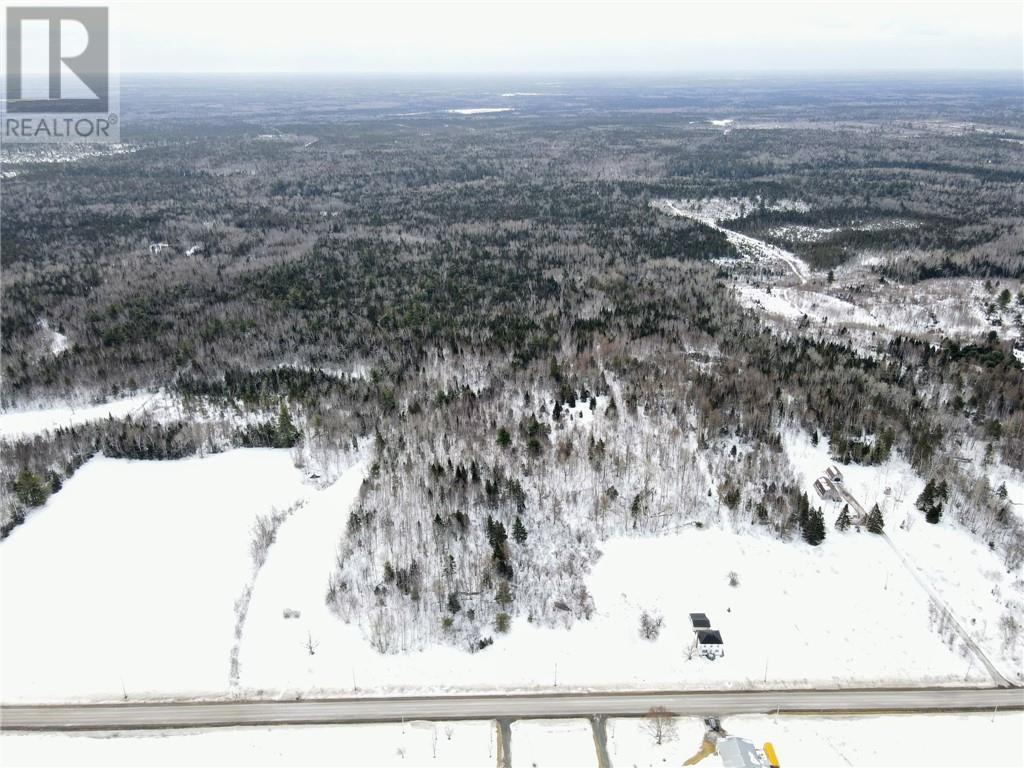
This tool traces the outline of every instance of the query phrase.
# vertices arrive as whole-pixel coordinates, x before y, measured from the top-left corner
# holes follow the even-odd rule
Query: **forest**
[[[254,445],[292,449],[315,470],[318,456],[367,440],[374,456],[325,596],[342,618],[360,623],[380,652],[404,650],[439,640],[473,648],[492,642],[518,614],[548,625],[585,619],[593,609],[584,581],[602,540],[612,535],[652,535],[686,526],[725,525],[816,544],[824,534],[813,501],[800,492],[782,448],[782,434],[795,429],[829,440],[836,463],[880,464],[897,452],[926,478],[944,477],[963,524],[1013,565],[1024,559],[1024,528],[987,480],[956,460],[966,445],[984,445],[986,460],[1024,471],[1024,370],[1013,349],[1021,329],[1000,327],[971,339],[924,332],[880,335],[871,350],[798,323],[781,328],[736,300],[740,254],[718,228],[657,212],[650,202],[662,198],[755,200],[722,226],[790,249],[820,275],[868,262],[873,280],[913,288],[919,281],[954,278],[1002,281],[992,300],[1024,305],[1023,116],[1001,93],[912,94],[892,117],[791,91],[760,104],[728,130],[710,123],[718,96],[679,96],[672,109],[585,90],[577,102],[472,119],[429,109],[418,117],[285,110],[241,118],[215,114],[166,121],[154,101],[122,133],[133,151],[50,164],[6,149],[3,209],[2,405],[9,410],[46,403],[99,401],[159,389],[182,403],[187,416],[169,422],[144,413],[2,442],[3,534],[7,535],[93,455],[163,460]],[[934,488],[921,512],[936,517]],[[776,200],[800,200],[800,209],[773,206]],[[54,352],[52,332],[68,339]]]

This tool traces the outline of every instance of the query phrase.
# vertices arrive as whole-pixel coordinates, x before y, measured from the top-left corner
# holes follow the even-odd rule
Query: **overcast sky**
[[[374,72],[401,73],[460,72],[679,72],[741,70],[946,70],[1021,69],[1024,62],[1024,2],[884,2],[551,3],[231,3],[127,3],[117,7],[121,72]]]

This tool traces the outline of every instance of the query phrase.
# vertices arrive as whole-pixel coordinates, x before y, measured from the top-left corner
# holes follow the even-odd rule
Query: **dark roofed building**
[[[710,622],[706,615],[702,613],[690,613],[689,615],[693,631],[704,630],[709,630],[711,626]]]
[[[722,637],[719,631],[715,630],[706,629],[696,631],[696,640],[698,653],[710,659],[712,659],[724,656],[724,646]]]

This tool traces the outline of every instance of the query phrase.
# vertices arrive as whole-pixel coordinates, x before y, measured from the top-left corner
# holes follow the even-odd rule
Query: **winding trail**
[[[727,239],[744,258],[778,260],[786,264],[802,285],[808,282],[808,268],[805,262],[793,253],[779,247],[741,233],[721,227],[715,219],[691,214],[679,209],[672,200],[663,200],[656,206],[670,214],[697,221],[726,235]]]

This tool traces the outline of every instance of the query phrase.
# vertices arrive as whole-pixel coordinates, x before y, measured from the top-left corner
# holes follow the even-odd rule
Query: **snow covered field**
[[[515,111],[513,107],[479,107],[475,108],[452,108],[445,111],[451,114],[455,114],[471,116],[474,115],[498,113]]]
[[[305,691],[314,689],[321,684],[319,676],[325,661],[344,671],[348,669],[343,646],[333,643],[341,626],[339,619],[329,610],[324,599],[330,575],[334,566],[338,542],[344,533],[349,509],[359,490],[366,463],[357,463],[342,474],[338,481],[313,495],[301,511],[283,524],[254,583],[240,645],[240,683],[250,689],[277,689],[284,686]]]
[[[610,719],[606,722],[608,755],[613,765],[653,768],[657,766],[678,766],[696,753],[701,746],[705,735],[704,723],[698,718],[676,718],[674,726],[658,746],[649,729],[649,721],[645,718]],[[579,765],[587,765],[585,761],[580,761]]]
[[[914,504],[925,483],[902,457],[894,456],[880,466],[843,465],[844,484],[866,510],[877,503],[886,520],[886,531],[896,546],[932,586],[1004,676],[1024,683],[1024,640],[1019,636],[1008,643],[1000,624],[1006,616],[1016,616],[1018,621],[1024,610],[1024,583],[1020,569],[1009,573],[995,553],[953,522],[948,512],[937,525],[928,524]],[[834,532],[833,524],[842,504],[820,500],[813,490],[813,481],[832,463],[828,454],[828,441],[823,438],[815,447],[803,432],[784,434],[784,445],[796,472],[813,505],[823,508],[828,534],[825,545],[850,535]],[[900,568],[898,561],[893,560],[890,568]],[[958,654],[962,652],[958,640],[954,645]]]
[[[806,717],[734,716],[724,719],[723,725],[729,733],[751,740],[759,747],[769,740],[774,746],[781,764],[788,767],[824,768],[830,766],[942,768],[946,766],[985,768],[1019,766],[1024,764],[1024,713],[896,715],[869,717]],[[717,756],[701,764],[710,766],[721,765]]]
[[[111,418],[122,418],[142,411],[162,398],[160,394],[143,393],[103,403],[79,406],[71,405],[64,405],[31,409],[23,409],[0,412],[0,439],[12,439],[34,435],[61,427],[68,427]]]
[[[255,516],[287,508],[306,491],[287,451],[251,449],[194,459],[163,462],[124,461],[100,457],[90,460],[0,546],[3,592],[2,700],[6,702],[153,695],[225,691],[235,619],[233,605],[253,568],[249,548]]]
[[[740,286],[738,290],[740,302],[745,306],[757,307],[768,313],[788,319],[798,319],[805,315],[813,323],[827,323],[837,328],[846,325],[859,325],[878,328],[882,326],[878,320],[869,313],[853,304],[823,293],[795,288],[777,287],[767,290],[750,286]]]
[[[264,727],[81,734],[4,733],[0,738],[0,756],[5,766],[93,766],[100,768],[148,766],[349,766],[357,768],[444,766],[475,768],[495,763],[496,737],[493,722],[416,723],[337,726]]]
[[[927,596],[879,536],[832,532],[820,548],[759,535],[692,529],[659,538],[617,538],[602,544],[603,555],[586,581],[597,609],[593,618],[567,629],[538,627],[522,617],[490,647],[474,654],[449,646],[432,646],[419,653],[380,655],[356,626],[338,619],[324,607],[327,578],[366,464],[355,462],[336,483],[321,490],[306,486],[288,451],[239,450],[204,458],[169,462],[133,462],[100,458],[90,461],[0,547],[4,579],[3,700],[119,699],[125,690],[132,698],[180,695],[272,695],[499,689],[705,687],[987,682],[983,670],[948,645],[932,627]],[[913,478],[895,464],[886,468],[850,468],[850,486],[869,505],[888,486],[898,499],[914,498]],[[725,659],[686,658],[692,636],[687,613],[706,612],[725,638]],[[283,522],[263,567],[255,576],[249,548],[256,516],[296,507]],[[960,578],[966,609],[980,610],[994,639],[1002,603],[988,596],[987,570],[977,578]],[[786,445],[806,477],[813,479],[824,455],[793,437]],[[642,640],[637,629],[644,610],[659,613],[665,621],[658,640]],[[968,536],[955,530],[941,546],[984,564]],[[239,641],[235,636],[235,603],[249,585],[252,593]],[[240,663],[237,680],[232,680],[230,658],[235,649]],[[917,551],[897,538],[913,557]]]
[[[492,766],[496,759],[495,725],[489,721],[437,723],[417,722],[382,725],[263,727],[173,731],[76,734],[2,733],[0,749],[4,766],[91,766],[115,768],[143,765],[274,766]],[[751,741],[758,747],[771,741],[783,766],[818,768],[841,766],[924,768],[999,768],[1024,765],[1024,713],[992,713],[867,716],[853,717],[729,716],[721,723],[728,733]],[[674,737],[657,746],[643,718],[607,720],[607,750],[613,765],[643,768],[681,764],[699,751],[704,737],[704,724],[697,718],[677,718]],[[582,720],[524,721],[513,723],[511,750],[513,766],[595,766],[596,755],[589,722]],[[699,765],[715,768],[722,765],[721,757],[711,753]]]
[[[540,768],[575,765],[596,765],[595,747],[591,725],[587,720],[566,719],[562,720],[530,720],[514,722],[511,727],[512,738],[511,745],[512,765]]]

